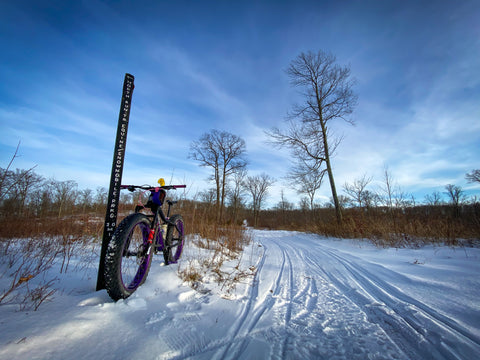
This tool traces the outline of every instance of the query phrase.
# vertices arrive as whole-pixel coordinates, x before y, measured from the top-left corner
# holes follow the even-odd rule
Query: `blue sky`
[[[191,195],[212,185],[205,181],[210,172],[187,157],[190,143],[212,129],[225,130],[242,137],[246,141],[250,175],[266,172],[278,180],[270,192],[269,204],[275,204],[282,188],[290,201],[297,202],[298,197],[284,178],[290,165],[288,153],[268,146],[265,131],[274,126],[285,126],[286,114],[299,95],[290,85],[284,69],[300,52],[324,50],[333,53],[340,65],[349,65],[357,83],[358,105],[352,116],[356,123],[353,127],[340,121],[332,129],[344,138],[333,160],[337,189],[365,174],[374,178],[372,189],[380,184],[385,166],[402,189],[416,196],[418,200],[450,183],[462,186],[470,194],[480,194],[480,186],[466,183],[465,173],[480,167],[480,1],[124,1],[18,1],[0,3],[0,166],[5,168],[20,140],[21,146],[14,167],[27,168],[35,165],[39,174],[59,180],[75,180],[81,188],[108,187],[124,73],[132,73],[135,79],[124,172],[124,183],[154,183],[159,176],[189,185]],[[326,182],[319,193],[318,200],[325,201],[331,196]]]

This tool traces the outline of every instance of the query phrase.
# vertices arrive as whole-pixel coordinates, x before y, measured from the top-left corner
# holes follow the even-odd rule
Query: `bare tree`
[[[32,169],[26,170],[22,170],[16,169],[16,183],[15,187],[18,192],[19,198],[19,210],[20,214],[23,214],[25,210],[25,206],[30,203],[30,200],[34,198],[36,194],[40,189],[44,182],[44,178],[36,173]]]
[[[252,198],[252,204],[254,215],[254,226],[257,226],[259,213],[261,209],[262,204],[267,194],[268,188],[274,183],[274,179],[267,174],[263,173],[260,175],[252,176],[248,176],[244,183],[245,189],[251,194]]]
[[[45,216],[51,213],[53,208],[53,188],[50,181],[48,180],[43,183],[42,189],[39,192],[37,200],[37,204],[35,204],[37,214],[41,216]]]
[[[350,199],[346,196],[344,195],[338,195],[338,201],[341,208],[342,209],[346,208],[349,204],[350,203]],[[332,209],[336,208],[332,197],[330,197],[328,202],[325,202],[322,207]]]
[[[79,194],[80,205],[82,206],[82,214],[85,214],[87,209],[93,202],[93,192],[92,190],[87,188],[80,191]],[[128,196],[131,197],[131,195]]]
[[[459,186],[453,185],[454,184],[449,184],[445,186],[446,192],[450,199],[450,204],[452,205],[453,209],[453,215],[457,218],[460,214],[460,208],[461,204],[465,201],[465,197],[463,189]]]
[[[314,211],[314,200],[316,192],[321,186],[323,182],[323,178],[326,172],[326,169],[322,169],[322,160],[312,159],[298,161],[289,172],[288,178],[293,181],[293,186],[299,194],[303,194],[308,196],[310,204],[310,209]]]
[[[233,174],[233,185],[229,193],[230,203],[233,211],[232,216],[232,222],[236,223],[238,215],[239,209],[243,206],[243,202],[244,192],[243,183],[247,174],[246,168],[242,168],[237,171]]]
[[[6,187],[0,199],[0,201],[7,212],[12,215],[28,215],[28,213],[35,210],[33,206],[27,206],[34,204],[38,198],[38,193],[44,181],[43,177],[34,172],[32,168],[28,170],[18,169],[12,171],[0,168],[0,174],[2,175],[3,181],[2,185]]]
[[[427,194],[424,199],[426,204],[432,206],[437,206],[441,204],[442,202],[442,197],[440,193],[441,192],[435,191],[431,194]]]
[[[367,177],[365,173],[362,177],[354,180],[353,184],[345,183],[343,187],[345,192],[353,201],[359,207],[367,206],[371,200],[372,193],[368,192],[366,188],[372,180],[372,177]]]
[[[384,203],[390,210],[392,213],[394,207],[396,190],[398,186],[395,184],[392,176],[387,166],[385,166],[384,171],[384,182],[382,187],[381,188],[383,192],[383,199]]]
[[[284,189],[281,189],[280,200],[275,207],[275,209],[279,210],[282,215],[282,222],[283,224],[287,224],[287,212],[292,210],[294,209],[294,205],[286,199],[284,192]]]
[[[107,188],[103,187],[100,186],[96,188],[96,191],[94,199],[95,207],[95,212],[98,212],[99,208],[101,209],[105,207],[107,202],[108,195]]]
[[[284,189],[281,189],[280,197],[280,201],[277,204],[275,208],[283,212],[294,209],[294,205],[286,199],[284,191]]]
[[[201,201],[209,205],[214,203],[216,194],[216,190],[214,189],[208,189],[199,193],[199,198],[200,196]]]
[[[469,174],[468,172],[465,177],[466,177],[467,181],[471,183],[475,182],[479,182],[480,184],[480,169],[474,169],[476,170],[472,170]]]
[[[399,205],[399,195],[401,191],[398,184],[394,183],[394,180],[387,166],[385,166],[384,171],[384,183],[381,189],[383,192],[383,202],[388,208],[389,213],[393,226],[392,230],[394,234],[398,235],[400,230],[398,224],[398,214],[394,207]]]
[[[68,207],[74,205],[77,190],[77,186],[78,186],[76,182],[72,180],[62,181],[52,180],[51,184],[53,191],[53,195],[54,201],[58,209],[58,217],[60,218],[64,210]]]
[[[410,206],[414,203],[412,195],[403,191],[401,187],[394,180],[387,166],[385,166],[384,173],[384,182],[382,187],[381,185],[381,190],[383,193],[383,202],[393,213],[393,208],[400,208]]]
[[[381,203],[382,202],[381,198],[377,193],[373,191],[365,190],[363,194],[363,203],[365,207],[369,209],[373,207],[378,207]]]
[[[339,195],[338,197],[338,201],[341,208],[344,209],[348,204],[349,200],[346,196],[342,195]],[[334,205],[333,200],[334,199],[330,199],[332,203],[332,205]]]
[[[233,134],[224,131],[212,130],[210,132],[203,134],[199,140],[191,142],[190,151],[190,158],[200,162],[200,166],[212,167],[214,173],[211,179],[215,181],[216,189],[216,199],[217,221],[223,220],[223,211],[226,192],[226,187],[229,176],[239,170],[245,167],[247,163],[245,159],[246,148],[245,141],[241,138]]]
[[[300,200],[298,205],[303,212],[305,213],[309,210],[311,205],[310,206],[310,202],[308,198],[309,197],[303,196]]]
[[[304,99],[304,103],[295,105],[291,114],[291,119],[299,119],[300,123],[291,120],[289,128],[284,132],[275,127],[269,134],[277,144],[290,148],[295,158],[300,161],[311,159],[324,162],[328,175],[338,223],[342,221],[342,213],[336,190],[331,161],[331,157],[340,142],[340,138],[334,138],[329,129],[330,121],[337,119],[342,119],[353,125],[353,120],[348,118],[356,104],[357,98],[352,89],[354,82],[350,77],[350,67],[342,67],[336,64],[336,60],[333,55],[320,51],[316,53],[310,52],[300,54],[296,59],[292,61],[286,72],[290,79],[293,86],[301,88],[301,93]]]
[[[4,199],[9,195],[11,195],[12,189],[14,192],[18,191],[18,187],[24,187],[21,183],[29,182],[31,180],[36,183],[36,179],[41,177],[32,173],[36,165],[27,170],[21,170],[17,169],[16,172],[11,171],[10,168],[14,161],[18,156],[18,152],[20,145],[20,141],[17,146],[13,156],[11,158],[9,163],[5,169],[0,168],[0,202]],[[25,196],[22,202],[22,210],[25,203]]]
[[[120,204],[124,206],[132,206],[135,204],[136,196],[136,192],[122,192],[120,195]],[[82,209],[82,213],[85,213],[85,204],[87,204],[90,202],[87,200],[91,195],[87,193],[91,189],[88,189],[80,191],[79,195],[81,198]]]
[[[451,204],[455,206],[459,206],[464,199],[464,193],[463,189],[459,186],[453,185],[454,184],[449,184],[445,186],[446,192],[450,199]]]

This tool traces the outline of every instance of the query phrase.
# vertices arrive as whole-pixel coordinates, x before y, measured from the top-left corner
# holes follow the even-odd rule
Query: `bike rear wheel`
[[[169,220],[172,223],[168,224],[166,237],[164,246],[163,250],[165,265],[172,264],[177,262],[181,256],[183,250],[184,244],[184,224],[183,219],[181,215],[172,215]]]
[[[116,301],[120,299],[124,299],[131,295],[138,287],[144,283],[148,274],[153,256],[153,247],[148,243],[148,239],[151,228],[151,222],[146,215],[139,213],[135,213],[126,217],[120,224],[115,231],[109,243],[105,261],[105,269],[104,276],[106,289],[111,298]]]

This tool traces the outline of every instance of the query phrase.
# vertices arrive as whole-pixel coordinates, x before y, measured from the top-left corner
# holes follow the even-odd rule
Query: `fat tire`
[[[170,216],[169,222],[165,242],[163,250],[165,265],[176,263],[180,258],[183,251],[185,240],[185,235],[183,217],[178,214]]]
[[[105,267],[104,276],[106,289],[110,297],[115,301],[129,297],[137,288],[145,282],[148,274],[153,256],[153,249],[150,250],[148,255],[144,256],[137,256],[135,261],[138,268],[134,269],[135,275],[129,284],[129,280],[123,279],[122,265],[127,266],[124,260],[129,258],[122,255],[129,250],[132,235],[136,231],[142,231],[143,244],[147,243],[148,233],[151,228],[151,222],[146,215],[139,213],[134,213],[124,218],[115,231],[110,240],[105,259]],[[138,248],[134,250],[138,251]]]

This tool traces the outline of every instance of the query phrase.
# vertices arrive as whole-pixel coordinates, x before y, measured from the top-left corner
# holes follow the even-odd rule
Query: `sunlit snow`
[[[0,306],[0,359],[297,359],[424,359],[475,359],[480,353],[480,249],[471,247],[426,246],[418,249],[380,249],[364,241],[328,238],[296,232],[251,230],[253,241],[244,251],[240,264],[241,269],[256,268],[256,272],[245,277],[235,287],[215,282],[212,277],[205,275],[203,283],[194,290],[179,279],[177,269],[208,253],[191,245],[187,247],[181,262],[175,265],[161,266],[161,255],[154,259],[147,281],[130,298],[114,303],[104,290],[95,292],[97,263],[81,264],[81,254],[76,254],[67,273],[60,274],[58,264],[47,275],[57,279],[53,286],[57,291],[51,300],[41,305],[37,311],[21,310],[15,301]],[[239,264],[238,260],[225,262],[223,269],[227,272]],[[3,276],[0,286],[7,286],[9,276]],[[7,269],[4,262],[0,270]]]

